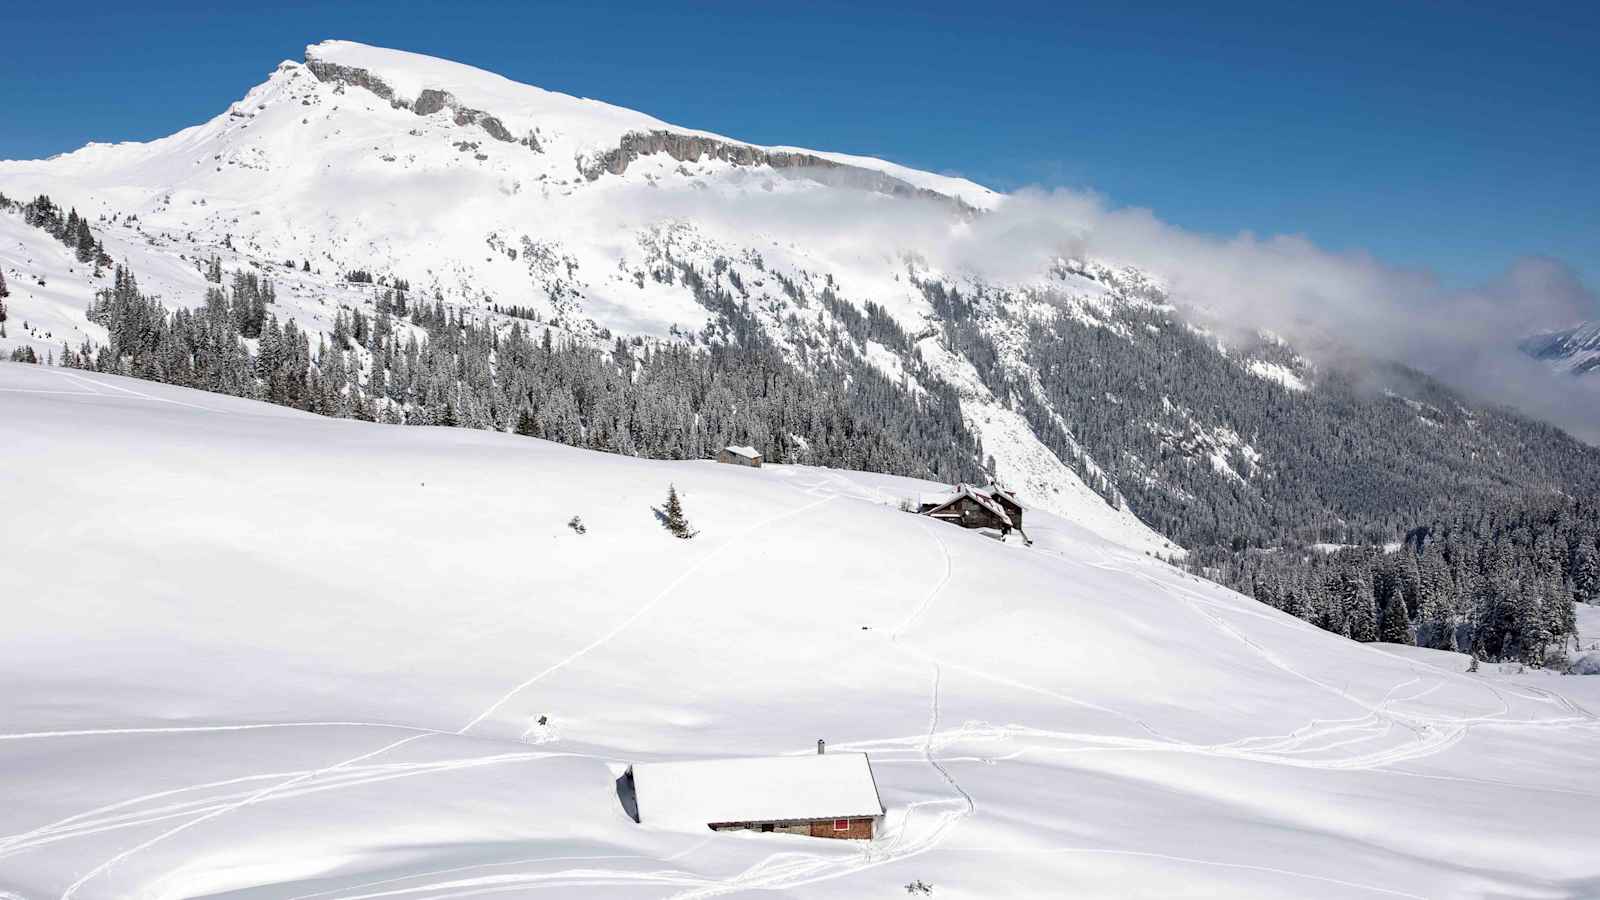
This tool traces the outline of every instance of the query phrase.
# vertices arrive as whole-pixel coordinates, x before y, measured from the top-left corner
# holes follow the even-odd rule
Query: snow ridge
[[[339,40],[308,46],[305,63],[285,62],[216,119],[148,144],[98,144],[48,161],[0,162],[0,192],[17,199],[46,193],[90,219],[111,256],[136,271],[142,288],[174,307],[199,305],[206,288],[200,262],[215,255],[227,271],[254,271],[273,280],[279,298],[275,315],[328,335],[339,311],[374,310],[373,286],[346,281],[346,271],[388,273],[476,319],[496,319],[495,306],[514,306],[570,338],[608,347],[614,335],[665,341],[700,332],[714,319],[671,274],[673,264],[717,275],[719,286],[741,297],[794,364],[808,368],[819,342],[861,357],[919,394],[928,388],[907,375],[917,362],[866,341],[835,343],[839,322],[811,299],[825,289],[858,308],[870,299],[911,331],[926,331],[933,315],[926,300],[904,277],[907,263],[896,252],[823,243],[789,213],[841,196],[870,196],[944,212],[952,229],[1005,199],[977,185],[866,158],[787,147],[764,147],[666,123],[642,113],[525,85],[458,63]],[[1035,436],[1025,420],[926,340],[918,347],[962,386],[964,416],[1026,502],[1057,511],[1076,511],[1107,535],[1155,553],[1177,551],[1124,509],[1109,506]],[[58,243],[0,211],[0,260],[14,288],[13,317],[27,322],[0,349],[27,343],[44,356],[106,337],[83,313],[99,284]]]

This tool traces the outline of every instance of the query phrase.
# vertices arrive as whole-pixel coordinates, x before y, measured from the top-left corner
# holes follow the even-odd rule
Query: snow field
[[[1031,509],[1029,549],[899,513],[894,504],[936,486],[887,476],[784,466],[749,468],[614,457],[502,434],[353,423],[127,379],[0,363],[7,629],[0,636],[0,891],[28,898],[583,896],[884,896],[919,878],[943,896],[1579,896],[1600,882],[1588,837],[1595,825],[1599,680],[1534,673],[1464,675],[1464,658],[1351,644]],[[620,809],[612,781],[628,762],[813,752],[820,736],[834,749],[869,752],[888,813],[884,834],[868,846],[635,825]],[[654,519],[671,482],[700,536],[679,542]],[[575,513],[590,526],[582,537],[564,527]]]

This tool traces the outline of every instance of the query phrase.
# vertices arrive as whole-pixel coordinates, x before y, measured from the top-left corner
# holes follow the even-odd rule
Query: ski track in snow
[[[1199,751],[1313,768],[1336,769],[1369,769],[1433,755],[1459,743],[1473,725],[1492,725],[1512,727],[1583,727],[1595,723],[1593,717],[1579,714],[1568,718],[1540,720],[1504,720],[1511,708],[1493,685],[1480,681],[1468,682],[1494,693],[1502,708],[1496,715],[1462,718],[1397,712],[1391,709],[1393,692],[1421,679],[1415,677],[1392,687],[1381,702],[1375,705],[1352,694],[1345,689],[1303,673],[1199,604],[1191,591],[1166,584],[1142,571],[1101,563],[1101,567],[1138,577],[1183,603],[1218,630],[1284,672],[1322,688],[1367,711],[1367,715],[1342,728],[1320,729],[1310,726],[1273,744],[1244,749],[1244,745],[1267,738],[1249,738],[1210,748],[1191,748]],[[1291,760],[1284,757],[1314,739],[1367,722],[1384,725],[1384,734],[1397,725],[1418,733],[1418,742],[1360,756],[1328,760]],[[1464,676],[1421,662],[1439,676],[1458,679]],[[1577,714],[1577,708],[1569,702],[1567,708]],[[1318,749],[1327,750],[1343,744],[1333,744]],[[1419,663],[1410,662],[1414,672]]]
[[[70,900],[78,890],[101,873],[106,872],[121,862],[138,853],[204,822],[258,802],[294,785],[366,760],[429,736],[429,734],[417,734],[396,741],[374,750],[321,769],[313,770],[261,790],[235,803],[229,804],[183,823],[119,853],[96,866],[69,886],[61,896],[61,900]]]
[[[1379,886],[1311,874],[1283,868],[1251,864],[1226,862],[1145,851],[1127,850],[1110,848],[1069,847],[1032,849],[1024,848],[974,848],[951,848],[952,852],[992,853],[1001,854],[1102,854],[1157,859],[1185,864],[1269,873],[1359,889],[1379,894],[1408,898],[1412,900],[1431,900],[1423,896]]]
[[[0,734],[0,741],[82,737],[87,736],[115,736],[149,734],[210,733],[289,728],[338,727],[359,727],[386,728],[436,734],[454,733],[421,727],[401,724],[352,721],[319,721],[314,722],[258,723],[226,725],[137,727],[48,731]]]
[[[1134,722],[1158,740],[1122,739],[1097,735],[1058,735],[1070,739],[1096,738],[1106,746],[1073,749],[1178,752],[1324,770],[1374,770],[1399,775],[1407,773],[1380,768],[1442,752],[1462,740],[1470,723],[1457,723],[1448,718],[1395,714],[1389,709],[1393,703],[1408,702],[1439,689],[1443,679],[1412,696],[1396,699],[1394,694],[1421,680],[1419,675],[1393,685],[1376,706],[1297,670],[1201,606],[1224,607],[1215,601],[1168,585],[1142,572],[1107,563],[1098,566],[1138,577],[1178,600],[1217,629],[1284,671],[1334,693],[1368,711],[1367,715],[1336,721],[1316,720],[1288,735],[1251,736],[1207,747],[1164,736],[1136,717],[993,674],[958,666],[952,668],[977,677],[1054,695],[1070,703],[1100,710]],[[923,759],[962,795],[965,809],[935,826],[932,836],[907,853],[891,849],[885,857],[827,874],[797,869],[788,880],[767,871],[762,863],[727,883],[675,895],[675,900],[685,900],[752,888],[783,889],[837,877],[931,849],[951,823],[975,811],[975,802],[935,757],[933,747],[973,736],[969,727],[947,732],[938,731],[938,691],[943,664],[924,653],[899,643],[899,637],[919,619],[952,577],[949,551],[940,536],[929,530],[945,561],[945,575],[920,604],[890,633],[890,643],[933,664],[934,682],[930,730],[921,738]],[[1066,848],[1060,852],[1094,852],[1167,859],[1188,864],[1262,871],[1403,897],[1418,895],[1285,869],[1169,855],[1137,850]],[[1328,760],[1294,759],[1295,754],[1329,751],[1389,734],[1397,724],[1419,732],[1419,742],[1368,754]],[[1007,736],[1059,737],[1042,730],[1008,728]],[[1314,746],[1313,741],[1350,734],[1355,737]],[[916,808],[949,801],[924,801],[907,808],[906,820]],[[1510,710],[1493,685],[1484,685],[1500,699],[1503,716]],[[806,485],[807,492],[826,490],[824,481]],[[1508,723],[1504,724],[1562,725],[1567,719],[1541,723]],[[906,831],[904,824],[892,841],[903,841]],[[1461,724],[1458,728],[1434,729],[1435,724]],[[1244,611],[1248,615],[1274,622],[1268,615]],[[857,748],[879,742],[857,742],[843,746]],[[1013,756],[1044,747],[1024,747]],[[1455,675],[1437,668],[1438,675]],[[913,738],[884,740],[912,742]]]
[[[1374,770],[1382,774],[1520,787],[1513,783],[1410,772],[1392,765],[1439,753],[1460,741],[1474,724],[1513,727],[1594,727],[1596,717],[1558,693],[1524,685],[1539,697],[1518,696],[1564,708],[1571,717],[1545,720],[1505,720],[1511,706],[1492,684],[1471,682],[1497,696],[1501,712],[1467,719],[1395,712],[1393,705],[1414,701],[1463,676],[1424,662],[1407,661],[1430,671],[1435,681],[1402,698],[1395,695],[1422,680],[1421,673],[1392,686],[1376,705],[1297,670],[1210,611],[1214,608],[1240,611],[1111,561],[1089,564],[1140,578],[1185,605],[1211,626],[1281,670],[1331,692],[1367,711],[1365,715],[1342,720],[1314,720],[1286,735],[1251,736],[1216,745],[1197,745],[1163,735],[1133,716],[1002,676],[943,661],[901,641],[951,581],[954,566],[945,540],[928,529],[944,563],[941,578],[887,635],[893,647],[932,666],[928,730],[921,735],[863,741],[841,746],[876,749],[880,754],[913,753],[960,796],[908,804],[892,837],[849,856],[784,851],[770,855],[730,877],[715,878],[679,870],[632,870],[589,867],[451,878],[407,885],[401,883],[504,866],[646,858],[634,856],[543,857],[424,872],[301,896],[345,900],[426,895],[434,900],[549,887],[629,885],[675,888],[678,900],[757,890],[782,890],[834,879],[924,853],[940,845],[956,823],[976,812],[977,802],[948,770],[937,748],[957,741],[980,739],[1026,740],[1028,745],[985,762],[1013,759],[1030,752],[1179,752],[1317,769]],[[465,736],[529,687],[609,642],[673,593],[698,570],[746,538],[775,522],[805,513],[843,495],[880,504],[888,496],[836,475],[795,486],[816,501],[762,520],[695,561],[662,590],[606,634],[514,687],[455,733],[390,723],[320,722],[92,729],[0,735],[0,741],[114,735],[218,732],[301,727],[375,727],[419,732],[330,766],[294,772],[263,773],[152,793],[89,810],[23,833],[0,838],[0,857],[48,843],[187,816],[194,817],[106,860],[75,881],[60,897],[69,900],[84,886],[132,856],[204,822],[253,804],[441,771],[581,754],[512,753],[424,763],[359,765],[414,741],[440,734]],[[944,668],[1111,714],[1139,725],[1152,739],[1051,731],[1020,726],[940,730],[940,689]],[[1402,897],[1418,895],[1291,870],[1127,849],[1070,847],[1018,852],[1107,854],[1162,859],[1186,864],[1259,871]],[[1398,726],[1418,732],[1419,740],[1390,749],[1332,759],[1297,759],[1382,737]],[[284,779],[261,790],[121,812],[153,801],[271,778]],[[919,811],[943,808],[928,824],[913,826]],[[1538,787],[1534,790],[1595,796],[1590,792]],[[664,861],[681,858],[704,845],[704,841]],[[977,848],[955,848],[975,852],[1003,852]]]
[[[631,854],[541,857],[483,863],[415,873],[321,891],[297,895],[287,900],[313,900],[336,897],[349,900],[360,897],[392,896],[396,890],[408,890],[412,891],[428,889],[429,885],[414,886],[377,893],[357,894],[344,893],[398,884],[402,882],[491,868],[498,868],[517,865],[531,865],[539,863],[631,859],[650,860],[654,858]],[[689,856],[715,838],[709,836],[677,853],[661,858],[660,862],[671,862]]]
[[[221,410],[201,405],[155,396],[107,382],[97,381],[69,372],[44,366],[43,370],[53,375],[64,377],[88,387],[91,393],[102,395],[96,388],[101,387],[108,388],[146,401],[170,404],[217,414],[229,414]]]
[[[943,574],[906,618],[890,632],[889,642],[933,666],[928,733],[924,737],[924,761],[960,795],[946,800],[914,802],[905,810],[894,836],[883,846],[862,848],[858,853],[845,857],[785,850],[770,855],[730,877],[718,879],[680,871],[635,872],[600,869],[565,870],[552,873],[516,873],[432,882],[377,892],[348,894],[331,891],[303,897],[333,896],[335,900],[362,900],[427,893],[432,900],[479,895],[537,887],[568,887],[625,884],[676,886],[684,889],[672,895],[675,900],[689,900],[751,890],[781,890],[834,879],[924,853],[938,846],[954,824],[975,812],[977,803],[936,757],[934,749],[940,726],[940,663],[899,643],[900,635],[920,618],[951,581],[954,568],[946,545],[936,534],[929,530],[943,561]],[[839,497],[827,479],[801,485],[805,494],[818,497],[817,501],[752,527],[751,532],[788,515],[796,515]],[[920,809],[953,804],[958,808],[942,813],[913,833],[912,815]],[[628,621],[635,619],[677,585],[676,581]],[[883,497],[880,491],[876,497],[851,496],[870,501]],[[421,874],[388,881],[409,880],[426,876]],[[461,870],[452,868],[435,874],[452,874]],[[857,487],[846,479],[841,479],[851,488]]]
[[[294,779],[327,770],[307,770],[251,774],[140,795],[75,814],[40,827],[0,839],[0,858],[25,850],[67,839],[146,825],[175,818],[219,811],[250,794],[216,795],[123,813],[117,811],[171,797],[269,779]],[[339,770],[344,777],[313,781],[296,789],[280,789],[269,799],[278,800],[440,772],[561,757],[588,757],[583,754],[551,752],[519,752],[441,760],[422,763],[394,763],[344,767]]]
[[[696,560],[656,595],[606,634],[523,682],[496,701],[455,733],[465,735],[525,689],[610,641],[657,605],[706,564],[757,532],[777,522],[800,515],[833,500],[836,495],[828,494],[809,504],[763,519]],[[293,786],[380,756],[405,745],[442,732],[424,731],[327,767],[305,772],[251,794],[236,802],[218,807],[119,853],[95,867],[70,885],[61,896],[61,900],[70,900],[83,885],[134,855],[204,822],[267,799]]]
[[[537,673],[508,692],[460,729],[458,734],[465,734],[490,716],[524,690],[610,641],[650,611],[705,565],[757,532],[780,521],[800,515],[835,499],[829,495],[809,504],[761,520],[741,533],[730,538],[692,563],[658,593],[613,629],[582,648]]]

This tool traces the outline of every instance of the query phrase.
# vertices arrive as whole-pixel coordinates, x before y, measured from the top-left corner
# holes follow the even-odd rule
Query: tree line
[[[73,207],[64,216],[60,208],[45,194],[25,203],[18,203],[0,194],[0,209],[20,209],[25,223],[46,231],[74,252],[78,261],[95,267],[97,277],[101,268],[111,265],[113,261],[91,229],[86,218],[80,216]]]
[[[1577,501],[1560,528],[1541,525],[1532,511],[1552,495],[1600,497],[1600,451],[1508,410],[1469,406],[1442,385],[1401,366],[1377,366],[1363,377],[1324,371],[1309,390],[1296,391],[1248,372],[1237,357],[1293,353],[1270,344],[1221,349],[1213,337],[1190,326],[1155,287],[1107,281],[1119,302],[1085,315],[1065,307],[1021,322],[1020,369],[997,347],[994,324],[1007,325],[999,291],[932,280],[916,282],[937,314],[930,330],[913,337],[882,306],[843,301],[831,281],[767,272],[800,313],[750,291],[726,258],[701,269],[666,249],[649,277],[684,287],[709,314],[705,328],[670,341],[616,340],[597,346],[559,337],[532,309],[510,306],[481,316],[411,296],[406,281],[357,268],[346,274],[373,288],[374,305],[339,309],[327,335],[279,318],[271,280],[245,270],[228,276],[215,256],[201,267],[208,284],[201,306],[170,311],[140,292],[134,275],[120,266],[89,310],[110,341],[62,350],[63,363],[279,403],[327,415],[395,423],[492,428],[618,453],[659,458],[705,458],[725,444],[755,444],[773,459],[954,481],[984,478],[982,442],[965,425],[957,390],[924,366],[916,342],[933,335],[970,361],[987,387],[1026,417],[1041,440],[1100,494],[1190,549],[1191,567],[1303,619],[1358,640],[1388,639],[1537,663],[1572,636],[1570,602],[1593,602],[1591,510]],[[22,205],[0,197],[0,208],[21,209],[30,222],[82,247],[85,220],[41,197]],[[889,378],[860,356],[868,340],[898,356],[907,376]],[[1330,554],[1309,549],[1318,542],[1358,546]],[[1403,545],[1397,554],[1371,549],[1386,543]],[[815,309],[817,327],[799,317]]]
[[[1566,645],[1576,637],[1575,603],[1600,603],[1600,507],[1593,501],[1548,494],[1518,502],[1474,505],[1412,529],[1397,549],[1345,548],[1329,553],[1315,550],[1260,552],[1222,558],[1208,574],[1266,604],[1358,641],[1380,640],[1469,653],[1487,660],[1516,660],[1535,666],[1564,662]]]
[[[623,454],[672,459],[707,458],[725,444],[756,444],[773,459],[950,480],[977,478],[979,442],[966,428],[953,392],[910,393],[863,362],[847,360],[812,376],[795,370],[768,343],[720,343],[702,347],[619,339],[604,349],[556,338],[551,330],[473,318],[442,303],[409,303],[393,288],[380,293],[375,314],[340,309],[331,334],[309,333],[292,320],[279,322],[271,280],[236,272],[230,287],[209,286],[202,306],[171,311],[139,290],[135,274],[119,265],[87,312],[109,335],[106,345],[63,346],[63,364],[273,402],[327,415],[401,424],[446,425],[502,430]]]

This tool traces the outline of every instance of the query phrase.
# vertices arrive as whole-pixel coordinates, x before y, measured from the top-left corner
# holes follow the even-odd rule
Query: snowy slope
[[[1031,549],[899,513],[895,504],[934,486],[905,479],[822,469],[657,462],[605,455],[492,432],[363,424],[108,376],[1,363],[4,618],[0,651],[0,896],[28,898],[627,896],[885,897],[920,879],[941,897],[1575,897],[1600,891],[1593,835],[1600,826],[1600,678],[1465,672],[1463,656],[1353,644],[1102,539],[1069,520],[1030,510]],[[612,783],[626,763],[814,752],[815,739],[870,755],[888,814],[886,832],[870,844],[636,825],[620,809]],[[675,483],[699,537],[674,540],[651,513]]]
[[[1524,340],[1521,345],[1524,352],[1535,358],[1548,362],[1556,371],[1576,375],[1585,375],[1600,368],[1600,322],[1588,322],[1563,330],[1533,335]]]
[[[863,157],[786,147],[764,147],[662,122],[645,114],[527,86],[459,63],[341,41],[308,46],[305,62],[285,62],[226,111],[207,122],[149,143],[94,144],[49,160],[0,161],[0,192],[21,202],[43,193],[87,216],[112,257],[133,267],[143,289],[175,307],[202,303],[201,262],[216,254],[227,271],[252,270],[273,280],[280,299],[274,313],[311,331],[329,331],[339,308],[371,308],[372,292],[345,282],[343,274],[357,269],[408,280],[416,292],[485,318],[494,304],[530,309],[561,332],[605,346],[612,334],[663,339],[701,331],[712,317],[673,276],[673,263],[687,264],[740,297],[799,366],[840,328],[815,297],[827,289],[857,308],[876,302],[909,333],[935,333],[933,311],[910,276],[958,281],[969,275],[930,268],[924,254],[970,229],[970,219],[1008,199],[974,183]],[[934,338],[919,345],[961,389],[963,414],[1006,479],[1033,505],[1077,517],[1111,540],[1164,556],[1183,553],[1121,507],[1108,506],[1010,409]],[[104,336],[82,314],[100,281],[15,215],[0,213],[0,266],[20,289],[10,302],[13,318],[41,326],[0,339],[0,353],[26,342],[42,354]],[[897,378],[911,360],[864,344],[852,350]],[[881,236],[869,241],[837,227],[842,217],[870,220]]]

